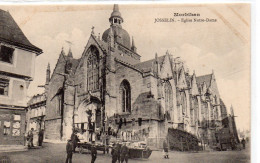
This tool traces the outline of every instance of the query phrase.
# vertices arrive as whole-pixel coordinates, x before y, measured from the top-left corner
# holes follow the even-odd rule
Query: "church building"
[[[46,84],[46,96],[45,139],[54,140],[67,140],[71,135],[72,131],[78,129],[86,133],[89,141],[103,141],[103,136],[108,134],[111,140],[114,138],[129,141],[145,141],[149,146],[156,147],[162,147],[163,141],[168,137],[170,129],[184,132],[195,137],[202,143],[209,145],[215,145],[218,141],[215,134],[218,128],[222,128],[222,120],[227,117],[227,111],[219,93],[214,72],[201,76],[196,76],[195,70],[192,75],[186,70],[183,62],[178,58],[174,58],[168,51],[162,56],[158,56],[155,52],[153,59],[147,61],[141,62],[141,54],[138,53],[138,49],[134,42],[127,31],[123,29],[124,20],[119,10],[119,6],[115,4],[113,10],[109,18],[110,26],[102,35],[102,37],[96,35],[93,28],[91,34],[80,59],[75,59],[71,50],[67,54],[62,50],[52,75],[49,68],[47,69]]]

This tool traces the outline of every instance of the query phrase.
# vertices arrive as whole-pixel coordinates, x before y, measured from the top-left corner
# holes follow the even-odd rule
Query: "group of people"
[[[112,163],[116,163],[118,161],[119,163],[123,163],[125,161],[127,163],[128,163],[129,151],[128,147],[126,146],[126,142],[123,142],[123,143],[122,147],[118,142],[115,144],[113,144],[113,147],[111,152],[112,158]]]
[[[28,144],[28,148],[30,148],[34,147],[33,143],[34,133],[35,135],[34,130],[34,128],[30,128],[32,129],[27,133],[26,141],[27,139]],[[44,131],[45,130],[41,129],[38,134],[38,145],[41,146],[42,146],[44,135]]]
[[[118,161],[119,163],[123,163],[124,161],[127,163],[128,163],[128,155],[129,151],[128,146],[127,148],[125,141],[121,146],[118,142],[114,144],[113,143],[113,147],[111,152],[112,158],[112,163],[116,163]],[[69,139],[66,146],[66,150],[67,154],[66,163],[72,163],[72,159],[73,153],[74,153],[77,146],[77,144],[79,141],[79,140],[75,132],[73,132],[71,136],[71,139]],[[91,151],[91,163],[94,163],[97,157],[97,151],[94,140],[93,142],[92,140]]]
[[[66,163],[72,163],[72,158],[74,152],[75,154],[75,150],[77,146],[78,142],[80,142],[80,141],[77,135],[77,132],[74,131],[71,136],[71,137],[68,141],[66,146],[66,150],[67,154]],[[97,150],[95,146],[95,142],[93,140],[91,147],[91,163],[94,163],[96,159],[97,155]]]

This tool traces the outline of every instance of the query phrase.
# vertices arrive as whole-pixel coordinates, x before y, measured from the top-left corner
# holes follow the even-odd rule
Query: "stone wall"
[[[54,140],[60,140],[61,138],[61,132],[60,134],[61,128],[61,119],[54,119],[52,120],[46,120],[45,123],[45,139]]]
[[[63,88],[64,76],[58,73],[64,73],[65,69],[65,60],[63,56],[64,55],[60,55],[57,64],[55,68],[48,86],[47,85],[46,92],[47,96],[46,103],[46,117],[47,121],[49,119],[58,118],[60,117],[60,113],[58,112],[57,103],[57,96],[56,96],[59,90],[59,89]]]

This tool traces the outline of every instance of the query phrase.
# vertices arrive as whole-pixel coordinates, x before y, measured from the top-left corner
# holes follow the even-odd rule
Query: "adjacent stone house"
[[[35,58],[42,53],[42,50],[30,43],[9,12],[0,9],[0,145],[24,145],[25,126],[27,101],[26,99],[28,86],[33,79],[34,75],[35,62]]]

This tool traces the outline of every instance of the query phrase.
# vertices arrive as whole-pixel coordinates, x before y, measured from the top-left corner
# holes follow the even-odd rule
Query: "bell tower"
[[[120,12],[119,13],[119,8],[118,4],[114,4],[113,13],[112,11],[111,15],[109,19],[110,24],[111,22],[111,26],[116,26],[121,27],[121,23],[123,23],[123,19]]]

